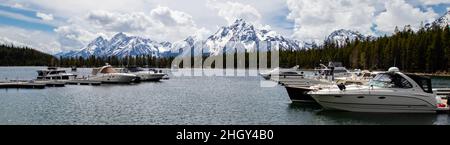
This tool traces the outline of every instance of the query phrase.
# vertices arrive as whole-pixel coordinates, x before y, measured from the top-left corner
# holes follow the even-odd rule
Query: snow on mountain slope
[[[112,56],[123,57],[128,56],[132,56],[149,55],[159,57],[160,49],[164,50],[164,47],[170,47],[171,43],[161,43],[140,37],[134,36],[128,36],[123,33],[118,33],[112,37],[109,41],[103,38],[104,37],[99,37],[94,40],[85,47],[77,51],[71,51],[64,53],[57,54],[60,56],[67,57],[82,57],[86,58],[90,56],[105,57]]]
[[[274,43],[265,43],[268,42],[274,42],[279,44],[279,49],[288,50],[298,50],[303,48],[301,47],[309,47],[313,44],[306,44],[306,43],[285,38],[274,31],[269,30],[265,29],[261,29],[255,28],[255,26],[247,22],[242,19],[238,19],[232,24],[230,26],[222,27],[214,34],[212,35],[204,42],[206,47],[208,48],[211,55],[216,55],[220,54],[224,52],[231,52],[235,51],[242,52],[242,51],[253,52],[257,49],[262,50],[266,48],[269,50],[278,48],[270,45]],[[263,47],[267,45],[269,47]]]
[[[447,12],[447,13],[438,19],[434,22],[432,23],[435,25],[437,25],[441,27],[442,28],[447,27],[445,26],[449,26],[450,22],[450,11]]]
[[[317,46],[316,43],[308,43],[303,41],[299,41],[286,38],[272,30],[262,28],[258,28],[242,19],[238,19],[232,25],[222,27],[215,33],[204,40],[196,36],[190,36],[183,40],[172,43],[168,42],[158,42],[145,38],[133,36],[128,36],[122,32],[115,35],[109,40],[102,37],[97,38],[81,49],[76,51],[70,51],[57,54],[57,56],[68,57],[84,57],[95,56],[100,57],[115,56],[119,57],[145,55],[149,55],[157,57],[174,56],[181,54],[187,55],[190,51],[192,55],[218,55],[224,52],[231,53],[236,51],[241,52],[253,52],[257,50],[265,51],[274,49],[291,50],[308,49]],[[271,46],[277,43],[279,47]],[[191,52],[195,49],[194,53]]]
[[[325,42],[330,44],[334,44],[338,46],[343,46],[348,43],[347,42],[347,41],[351,42],[356,40],[357,39],[362,40],[366,38],[365,36],[356,31],[347,30],[343,29],[341,29],[333,32],[328,36],[326,37]]]
[[[19,47],[29,47],[29,46],[23,43],[15,41],[9,39],[4,37],[0,37],[0,44],[7,45],[13,45]]]

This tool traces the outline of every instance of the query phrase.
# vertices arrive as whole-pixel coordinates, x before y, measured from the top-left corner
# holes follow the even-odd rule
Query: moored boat
[[[312,96],[323,108],[330,110],[339,110],[355,112],[366,112],[389,113],[436,113],[437,110],[448,109],[448,104],[438,103],[443,102],[441,97],[438,97],[435,92],[433,92],[430,78],[409,74],[401,73],[398,68],[393,67],[386,72],[377,74],[367,85],[350,85],[340,84],[319,90],[310,91],[308,94]]]
[[[153,69],[146,70],[142,68],[138,67],[129,67],[124,70],[124,71],[128,73],[133,74],[140,78],[140,81],[159,81],[165,77],[163,76],[167,76],[167,74],[163,73]]]
[[[282,69],[278,67],[266,72],[262,72],[258,74],[263,77],[266,80],[270,80],[272,78],[278,79],[279,78],[296,77],[301,77],[305,76],[301,73],[298,73],[299,66],[298,65],[288,69]]]
[[[130,83],[136,81],[136,79],[139,79],[139,77],[133,74],[124,73],[120,73],[115,70],[111,65],[106,64],[105,66],[98,68],[94,68],[92,72],[92,76],[89,77],[88,80],[97,81],[99,81],[103,83]]]
[[[77,75],[69,73],[66,73],[66,70],[61,70],[56,67],[48,67],[47,69],[43,70],[38,70],[37,73],[38,73],[37,80],[71,80],[75,79]]]

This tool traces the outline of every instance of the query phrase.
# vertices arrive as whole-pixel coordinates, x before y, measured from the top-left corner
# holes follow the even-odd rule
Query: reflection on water
[[[450,83],[450,77],[445,77],[435,76],[437,77],[432,77],[432,83],[433,87],[438,88],[449,88],[450,86],[449,81]]]
[[[250,124],[299,125],[370,124],[427,124],[446,125],[450,124],[448,114],[374,114],[330,111],[323,111],[320,106],[292,103],[291,102],[285,89],[281,86],[265,88],[260,87],[260,77],[173,77],[169,80],[165,80],[155,83],[142,83],[130,85],[73,86],[69,85],[62,88],[49,88],[41,90],[11,89],[0,89],[0,124],[169,124],[196,124],[201,125],[205,124],[222,125],[232,124],[243,125]],[[31,79],[35,77],[38,67],[0,68],[0,78],[7,78]],[[77,74],[82,75],[90,74],[91,69],[85,68],[78,68]],[[441,81],[440,84],[445,85],[445,81]]]
[[[312,124],[343,124],[347,125],[351,124],[356,125],[416,125],[446,125],[450,124],[449,115],[447,114],[412,114],[390,113],[364,113],[352,112],[329,110],[323,110],[319,105],[313,105],[293,103],[289,105],[288,110],[294,113],[305,112],[313,112],[313,114],[318,121]],[[317,123],[321,121],[323,123]]]
[[[347,123],[355,121],[358,122],[363,122],[366,124],[375,124],[396,125],[431,125],[435,123],[436,121],[437,115],[435,114],[394,114],[372,113],[361,113],[351,112],[329,111],[321,111],[316,115],[325,116],[332,120],[343,123]]]

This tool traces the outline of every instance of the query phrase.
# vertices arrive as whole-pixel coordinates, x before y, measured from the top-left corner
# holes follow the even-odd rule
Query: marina
[[[439,138],[449,132],[440,126],[450,126],[450,0],[390,0],[377,1],[361,0],[357,1],[343,0],[322,1],[308,0],[290,0],[246,1],[232,0],[162,1],[154,0],[108,1],[4,0],[0,6],[0,125],[6,126],[27,125],[58,126],[51,129],[28,127],[9,127],[12,131],[4,130],[5,134],[27,138],[31,141],[46,139],[76,140],[97,139],[101,142],[122,140],[126,142],[136,142],[141,138],[149,142],[165,142],[175,144],[284,144],[304,142],[308,140],[316,142],[332,136],[339,139],[327,139],[334,143],[350,138],[367,140],[379,137],[376,141],[393,140],[412,141]],[[413,125],[427,126],[431,128],[420,134]],[[79,124],[92,126],[75,129]],[[390,128],[396,125],[412,127]],[[96,131],[86,131],[89,127]]]
[[[144,72],[140,71],[137,73],[132,72],[128,72],[129,69],[115,68],[107,64],[105,66],[98,68],[94,68],[92,71],[92,75],[88,75],[84,74],[81,78],[77,78],[77,74],[67,73],[66,74],[66,70],[62,70],[56,67],[48,67],[47,69],[43,69],[37,70],[37,75],[36,79],[24,80],[8,80],[0,81],[0,88],[12,88],[21,89],[25,88],[30,89],[42,89],[46,87],[65,87],[65,85],[85,85],[98,86],[105,83],[112,84],[123,84],[138,83],[141,81],[159,81],[163,79],[167,80],[168,78],[167,74],[161,71],[157,72],[157,70]],[[72,72],[77,71],[72,66]],[[142,68],[138,68],[142,70]]]
[[[276,82],[285,87],[292,102],[314,104],[320,106],[325,110],[335,110],[355,112],[378,113],[434,113],[449,112],[449,105],[447,101],[450,92],[448,88],[434,88],[429,77],[412,74],[403,74],[397,67],[392,67],[385,72],[379,72],[359,71],[350,72],[338,62],[330,62],[328,66],[320,64],[320,68],[315,69],[314,74],[307,77],[295,78],[287,78],[281,75],[271,76],[271,80]],[[338,68],[336,73],[333,71]],[[267,76],[260,75],[264,78]],[[272,71],[277,71],[278,68]]]
[[[301,125],[312,124],[434,124],[438,125],[445,124],[450,124],[450,118],[446,111],[442,110],[435,114],[397,114],[383,113],[379,114],[356,112],[336,111],[323,109],[320,105],[316,105],[309,103],[300,103],[292,101],[286,86],[307,88],[307,85],[292,85],[286,84],[268,88],[261,88],[259,84],[263,78],[259,76],[227,77],[179,77],[171,76],[171,80],[162,80],[158,82],[146,82],[127,84],[104,84],[93,81],[89,83],[102,84],[97,86],[93,85],[80,85],[87,82],[74,80],[66,82],[65,87],[46,87],[46,89],[0,89],[1,93],[0,101],[9,103],[0,103],[0,113],[5,114],[0,119],[0,124],[243,124]],[[34,70],[43,69],[40,67],[11,67],[1,69],[1,75],[10,78],[14,78],[18,75],[25,76],[21,80],[31,80],[37,76]],[[434,86],[439,89],[439,94],[444,95],[450,90],[443,88],[450,84],[450,80],[443,80],[439,78]],[[78,68],[76,73],[80,76],[88,76],[93,70],[89,68]],[[295,82],[298,78],[287,78],[281,77],[281,81]],[[310,71],[304,71],[305,77],[315,73]],[[303,80],[296,84],[307,83]]]

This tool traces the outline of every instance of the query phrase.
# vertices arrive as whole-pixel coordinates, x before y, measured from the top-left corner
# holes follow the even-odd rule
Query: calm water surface
[[[258,124],[289,125],[307,125],[350,124],[354,125],[367,124],[423,124],[446,125],[450,124],[450,117],[446,114],[376,114],[322,111],[319,107],[296,104],[292,104],[285,89],[280,86],[269,88],[260,88],[260,77],[171,77],[170,80],[129,85],[76,86],[71,85],[61,88],[47,88],[42,90],[22,89],[0,89],[0,124],[151,124],[163,124],[170,125],[174,124],[215,125],[241,124],[246,125]],[[35,71],[43,67],[0,67],[0,79],[32,79],[36,77]],[[438,78],[433,81],[435,85],[450,86],[450,80],[443,78]],[[79,68],[77,74],[86,75],[90,73],[91,69]]]

